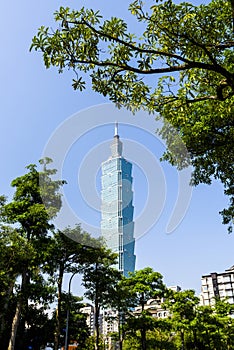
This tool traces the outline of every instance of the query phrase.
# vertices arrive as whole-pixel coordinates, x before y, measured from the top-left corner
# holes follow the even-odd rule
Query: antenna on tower
[[[118,123],[116,120],[115,125],[115,131],[114,136],[118,136]]]

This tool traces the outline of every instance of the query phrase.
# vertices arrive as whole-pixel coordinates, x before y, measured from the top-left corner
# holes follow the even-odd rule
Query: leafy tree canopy
[[[234,158],[233,150],[234,142],[234,37],[234,0],[213,0],[206,5],[195,6],[187,2],[176,4],[170,0],[154,1],[146,7],[141,0],[136,0],[129,6],[129,10],[139,24],[138,35],[129,32],[127,24],[124,20],[114,17],[104,20],[100,13],[89,9],[72,10],[62,7],[55,13],[55,19],[59,25],[58,29],[50,33],[50,29],[42,26],[32,41],[31,49],[42,50],[45,67],[57,66],[60,73],[66,68],[73,70],[75,74],[72,85],[74,89],[84,90],[86,82],[83,76],[88,74],[91,79],[93,90],[108,97],[119,107],[123,106],[134,112],[142,108],[165,121],[164,126],[160,132],[166,141],[168,148],[163,158],[180,167],[188,165],[188,160],[178,149],[178,139],[185,143],[194,170],[192,183],[196,185],[202,182],[209,184],[215,179],[219,179],[224,185],[224,191],[230,200],[229,207],[222,211],[223,223],[230,225],[230,232],[233,220],[234,202],[233,168]]]
[[[6,223],[18,225],[18,231],[29,240],[40,236],[46,236],[48,230],[54,228],[50,221],[52,219],[56,216],[62,205],[61,195],[59,191],[61,186],[65,183],[65,181],[59,180],[52,180],[50,177],[57,173],[55,169],[50,169],[46,166],[52,162],[48,157],[39,161],[44,167],[43,171],[39,172],[35,164],[31,164],[26,167],[27,173],[13,180],[11,186],[15,188],[15,191],[12,202],[6,203],[2,195],[1,200],[2,198],[0,209],[0,220]]]
[[[123,277],[120,285],[123,290],[127,288],[128,294],[129,302],[131,306],[135,306],[142,305],[142,311],[144,308],[144,304],[151,298],[162,297],[165,291],[165,286],[162,280],[162,275],[158,272],[153,271],[153,269],[149,267],[144,268],[144,269],[129,273],[129,277]]]
[[[15,315],[12,320],[12,323],[8,349],[14,350],[15,346],[17,332],[19,326],[25,331],[29,310],[29,301],[42,304],[44,306],[53,299],[54,289],[50,282],[45,280],[43,265],[47,262],[48,258],[47,246],[50,240],[49,233],[54,228],[51,220],[55,217],[61,206],[61,196],[59,191],[64,182],[59,180],[54,180],[50,177],[56,173],[56,169],[48,169],[47,165],[52,161],[48,158],[39,161],[44,165],[43,171],[39,172],[35,164],[27,165],[27,173],[13,180],[11,184],[15,191],[11,202],[7,203],[5,197],[0,195],[0,234],[1,242],[0,249],[1,253],[0,266],[0,278],[5,290],[0,288],[3,298],[1,301],[3,311],[0,316],[0,339],[5,330],[6,320],[9,321],[9,306],[14,298],[16,302],[15,307]],[[24,348],[24,339],[21,338],[19,348]]]

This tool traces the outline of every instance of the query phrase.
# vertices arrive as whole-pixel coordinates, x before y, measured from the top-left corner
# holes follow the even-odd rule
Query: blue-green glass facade
[[[118,253],[118,263],[116,267],[122,272],[124,276],[128,276],[128,272],[133,272],[135,269],[135,259],[134,250],[135,246],[133,214],[134,209],[132,201],[133,200],[132,181],[132,164],[122,157],[122,144],[116,132],[111,147],[111,157],[106,161],[102,163],[102,190],[101,194],[102,200],[102,206],[101,210],[102,214],[101,227],[102,235],[106,243],[107,247],[113,251]]]

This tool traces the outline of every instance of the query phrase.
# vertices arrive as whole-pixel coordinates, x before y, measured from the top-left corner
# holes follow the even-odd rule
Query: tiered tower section
[[[101,210],[102,214],[101,227],[102,235],[107,246],[107,247],[118,254],[118,264],[116,267],[122,272],[124,276],[128,276],[128,273],[135,271],[135,259],[134,250],[135,246],[133,214],[134,210],[133,204],[132,177],[132,164],[125,159],[122,155],[122,143],[119,138],[118,131],[118,125],[116,122],[114,138],[111,145],[111,157],[106,161],[102,163],[102,190],[101,194],[102,202],[102,206]]]

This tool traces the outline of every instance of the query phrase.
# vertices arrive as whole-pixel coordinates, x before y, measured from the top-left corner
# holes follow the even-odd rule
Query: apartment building
[[[220,273],[214,272],[207,275],[203,275],[201,281],[202,285],[201,290],[201,305],[214,305],[216,296],[222,299],[226,299],[230,304],[234,304],[234,264],[232,267]]]

